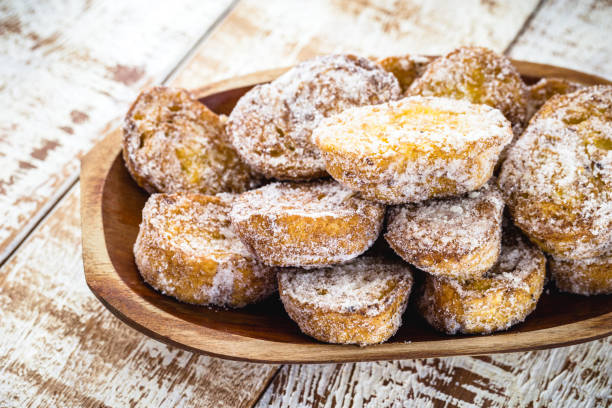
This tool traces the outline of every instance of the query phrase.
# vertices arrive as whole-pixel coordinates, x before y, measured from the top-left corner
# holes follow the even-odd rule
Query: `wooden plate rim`
[[[81,161],[81,217],[84,272],[87,285],[103,305],[128,325],[152,338],[194,352],[235,360],[266,363],[318,363],[366,361],[488,354],[542,349],[572,345],[612,335],[612,312],[564,325],[526,332],[503,332],[490,335],[410,343],[389,343],[361,348],[357,346],[316,343],[307,344],[287,343],[258,339],[204,327],[180,319],[144,301],[134,293],[115,271],[106,247],[103,226],[102,193],[111,166],[121,152],[121,131],[117,129],[104,138]],[[527,76],[539,77],[553,76],[566,78],[586,84],[611,84],[612,82],[600,77],[560,67],[523,61],[513,61],[520,73]],[[285,72],[290,68],[276,68],[216,82],[192,91],[198,99],[223,91],[269,81]],[[111,294],[117,291],[125,295],[120,300]]]

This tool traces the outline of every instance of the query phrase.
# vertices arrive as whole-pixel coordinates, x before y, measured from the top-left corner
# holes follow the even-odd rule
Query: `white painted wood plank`
[[[554,0],[545,2],[516,41],[509,51],[509,57],[562,66],[587,72],[607,78],[612,80],[612,2],[596,0],[577,1],[565,0]]]
[[[387,362],[319,365],[298,365],[284,366],[260,400],[257,407],[359,407],[363,406],[380,407],[443,406],[474,407],[487,406],[492,407],[525,406],[599,407],[612,403],[612,365],[610,359],[612,351],[612,341],[606,340],[569,347],[536,352],[504,354],[481,357],[456,357],[440,359],[427,359]]]
[[[270,0],[263,3],[256,0],[243,0],[208,38],[190,62],[190,68],[181,71],[174,82],[188,88],[199,87],[210,81],[264,69],[286,66],[318,54],[338,52],[343,53],[350,52],[366,55],[387,55],[411,53],[437,54],[446,52],[460,45],[479,44],[501,52],[509,45],[536,4],[535,0],[517,2],[469,1],[462,2],[460,7],[451,6],[445,1],[391,1],[313,0],[306,3],[298,0]]]
[[[110,120],[120,117],[141,87],[161,81],[209,27],[229,6],[231,0],[179,0],[170,2],[137,0],[128,2],[110,1],[53,0],[42,2],[12,0],[0,4],[0,130],[0,220],[0,263],[31,224],[65,190],[67,179],[73,182],[78,172],[78,157],[92,146]]]

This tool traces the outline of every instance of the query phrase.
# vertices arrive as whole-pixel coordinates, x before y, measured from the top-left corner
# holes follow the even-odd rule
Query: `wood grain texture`
[[[551,0],[545,2],[531,20],[509,50],[508,55],[513,58],[527,60],[572,68],[608,78],[612,78],[612,2],[599,0],[574,1],[568,0]]]
[[[403,314],[404,323],[394,337],[384,344],[364,348],[320,343],[302,334],[293,321],[289,319],[277,298],[238,310],[206,308],[180,303],[153,290],[143,282],[134,262],[133,248],[141,220],[141,212],[148,195],[132,180],[126,169],[121,154],[121,132],[114,132],[93,148],[83,159],[81,176],[82,200],[83,257],[87,284],[103,303],[121,319],[133,327],[159,340],[191,350],[233,359],[264,362],[335,362],[381,360],[478,354],[537,349],[574,344],[603,337],[612,333],[612,303],[607,296],[581,297],[547,290],[540,300],[537,309],[522,324],[492,336],[464,336],[448,337],[437,332],[424,323],[412,309]],[[249,86],[273,80],[286,69],[259,72],[211,85],[193,93],[214,112],[227,114]],[[530,63],[515,61],[518,72],[528,71],[537,80],[539,70],[554,76],[588,84],[606,83],[603,79],[564,69]]]
[[[0,407],[49,406],[117,407],[138,406],[174,407],[179,406],[220,407],[251,406],[276,370],[276,366],[240,363],[197,355],[152,340],[133,330],[111,315],[93,295],[85,284],[81,259],[81,233],[78,213],[80,188],[76,185],[24,243],[19,250],[0,270],[0,321],[3,325],[0,340]]]
[[[612,346],[610,338],[599,342],[545,351],[476,357],[462,357],[385,362],[317,365],[289,365],[282,368],[258,403],[257,407],[359,407],[363,406],[380,407],[525,407],[529,406],[586,407],[603,407],[612,404],[612,369],[609,356]]]
[[[462,2],[461,11],[442,0],[423,2],[418,1],[318,0],[309,1],[307,6],[299,0],[271,0],[264,3],[254,0],[242,0],[201,46],[183,70],[176,77],[174,83],[186,88],[201,87],[203,77],[208,82],[256,71],[291,65],[298,61],[325,53],[344,53],[351,52],[366,55],[387,55],[411,53],[438,54],[464,44],[480,44],[501,52],[510,44],[537,3],[533,0],[517,2],[471,1]]]
[[[108,122],[120,116],[141,87],[162,80],[229,4],[231,0],[183,0],[151,3],[143,0],[127,2],[105,1],[66,1],[54,0],[39,3],[15,0],[0,3],[0,98],[3,102],[0,118],[0,217],[0,263],[19,241],[75,180],[78,173],[78,157],[97,141]]]

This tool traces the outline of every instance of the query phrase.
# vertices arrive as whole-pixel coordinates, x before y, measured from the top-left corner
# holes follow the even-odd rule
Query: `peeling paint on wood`
[[[60,143],[54,140],[42,139],[42,146],[33,149],[30,154],[31,157],[40,161],[44,161],[47,157],[49,153],[60,146]]]
[[[136,83],[144,76],[145,72],[144,67],[133,66],[129,66],[118,64],[113,67],[108,68],[109,73],[110,72],[112,80],[122,83],[127,86],[132,85]]]
[[[612,350],[612,343],[609,338],[600,341],[569,347],[536,352],[504,354],[480,357],[459,357],[388,362],[323,365],[298,365],[284,366],[259,401],[258,407],[292,407],[301,406],[324,407],[382,406],[387,407],[426,406],[476,407],[541,406],[585,407],[605,406],[612,402],[612,371],[609,357]]]
[[[89,120],[89,116],[85,113],[75,109],[70,112],[70,117],[73,123],[78,124],[83,123]]]
[[[537,3],[535,0],[499,4],[492,6],[475,0],[462,2],[460,12],[443,1],[431,1],[427,2],[382,0],[378,1],[309,0],[307,8],[300,0],[270,0],[263,4],[255,0],[242,0],[223,22],[207,39],[193,56],[187,67],[177,75],[174,81],[184,87],[193,88],[204,85],[203,78],[207,82],[260,70],[284,66],[324,53],[343,53],[350,52],[366,55],[387,55],[411,53],[436,54],[446,52],[459,45],[478,44],[502,51],[510,44]]]
[[[513,58],[562,66],[591,73],[600,76],[612,79],[612,27],[612,1],[591,0],[578,2],[569,0],[554,0],[545,2],[523,32],[516,40],[508,54]]]

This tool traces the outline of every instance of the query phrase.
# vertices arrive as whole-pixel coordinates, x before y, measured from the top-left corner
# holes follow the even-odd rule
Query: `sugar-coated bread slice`
[[[135,101],[125,117],[123,131],[123,155],[127,169],[138,184],[150,193],[160,192],[171,193],[184,191],[211,194],[222,192],[241,192],[259,185],[259,179],[241,159],[226,138],[223,119],[214,113],[184,90],[164,87],[155,87],[141,93]]]
[[[497,262],[501,250],[502,218],[504,203],[495,183],[490,182],[480,189],[458,197],[428,200],[420,203],[391,207],[388,212],[388,223],[385,238],[394,251],[406,261],[427,272],[437,276],[459,279],[479,278]]]
[[[383,205],[365,200],[352,191],[332,180],[305,183],[285,182],[272,183],[258,189],[243,193],[234,202],[230,215],[234,228],[242,240],[263,263],[274,266],[288,266],[312,268],[347,262],[366,251],[374,242],[381,231],[385,209]]]
[[[234,196],[230,194],[220,194],[216,196],[208,196],[195,193],[176,193],[172,194],[154,194],[148,200],[143,210],[143,218],[134,248],[135,262],[144,280],[157,290],[185,302],[194,304],[239,307],[262,300],[276,291],[276,269],[259,263],[237,237],[231,227],[228,213]]]
[[[401,327],[402,316],[407,304],[413,281],[411,269],[407,264],[391,262],[382,258],[362,257],[348,264],[312,270],[282,269],[278,274],[279,293],[286,311],[304,333],[321,341],[331,343],[369,345],[383,342],[390,338]]]
[[[446,278],[442,278],[427,274],[423,290],[418,299],[418,308],[423,317],[437,330],[450,334],[464,333],[473,334],[484,334],[507,329],[514,325],[523,321],[535,308],[542,292],[546,274],[546,259],[542,252],[517,233],[512,233],[504,237],[501,254],[498,263],[482,277],[463,281]]]
[[[552,255],[549,260],[549,269],[551,276],[560,291],[583,295],[612,294],[612,247],[607,254],[597,257],[578,260],[569,260],[557,259]]]
[[[321,150],[328,171],[334,179],[354,190],[361,192],[364,198],[390,204],[417,202],[432,198],[456,195],[478,189],[489,180],[502,150],[512,139],[512,132],[509,121],[496,109],[459,100],[431,97],[411,97],[378,105],[352,108],[322,121],[313,134],[313,138]]]
[[[499,185],[514,222],[528,237],[542,249],[559,259],[574,260],[597,257],[605,254],[612,241],[612,85],[602,85],[582,88],[576,92],[554,96],[546,102],[531,120],[524,133],[509,151],[499,176]]]

